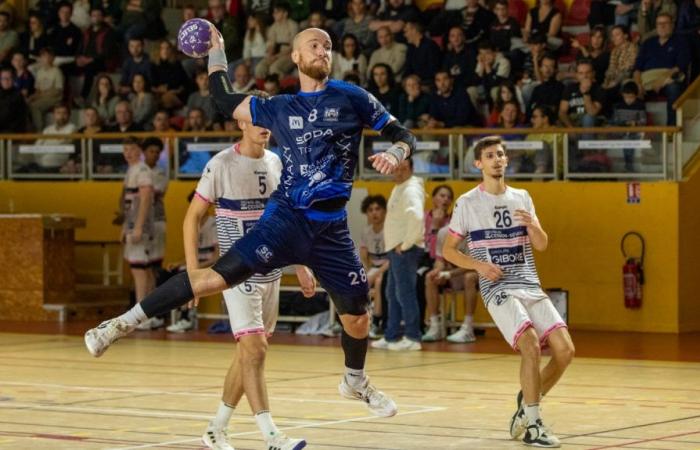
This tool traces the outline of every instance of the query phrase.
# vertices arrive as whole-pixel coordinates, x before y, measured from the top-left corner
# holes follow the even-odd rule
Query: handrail
[[[672,105],[674,110],[681,108],[685,101],[689,99],[692,95],[700,91],[700,77],[697,77],[691,84]]]

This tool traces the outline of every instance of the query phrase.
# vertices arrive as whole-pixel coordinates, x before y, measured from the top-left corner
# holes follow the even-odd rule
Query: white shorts
[[[517,342],[519,338],[528,328],[533,327],[539,337],[541,346],[546,347],[548,337],[555,329],[567,327],[560,315],[545,292],[540,289],[506,289],[498,292],[488,305],[488,311],[504,337],[513,349],[517,350]]]
[[[280,284],[281,280],[265,283],[243,282],[235,287],[223,291],[232,331],[236,341],[242,336],[256,334],[263,334],[270,336],[274,330],[278,316]]]
[[[164,257],[166,241],[166,222],[162,221],[154,222],[154,234],[152,246],[150,253],[150,262],[159,264],[162,263]]]
[[[151,260],[151,253],[153,242],[153,238],[149,235],[143,234],[139,242],[135,243],[131,242],[131,234],[126,234],[123,252],[123,256],[132,268],[144,269],[149,267]]]

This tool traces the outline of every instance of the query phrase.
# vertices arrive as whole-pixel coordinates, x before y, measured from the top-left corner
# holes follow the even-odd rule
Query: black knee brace
[[[330,293],[331,298],[339,315],[348,314],[357,316],[366,314],[369,310],[370,302],[369,295],[355,296],[349,296],[340,294]]]
[[[212,267],[212,269],[224,278],[228,286],[234,286],[248,279],[255,272],[243,260],[239,252],[233,247],[228,252],[220,257]]]

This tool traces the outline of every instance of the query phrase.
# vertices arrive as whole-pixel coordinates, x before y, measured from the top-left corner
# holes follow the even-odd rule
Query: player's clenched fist
[[[523,225],[527,227],[533,225],[534,223],[532,216],[530,213],[523,209],[516,209],[516,210],[513,216],[517,220]]]
[[[476,269],[479,275],[493,282],[498,281],[503,275],[503,271],[499,266],[489,262],[484,262]]]

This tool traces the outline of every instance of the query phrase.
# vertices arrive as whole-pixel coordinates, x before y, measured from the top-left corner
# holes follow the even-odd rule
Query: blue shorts
[[[291,207],[285,201],[272,197],[268,203],[263,215],[255,226],[242,238],[236,242],[232,248],[238,252],[244,263],[256,273],[264,274],[274,269],[295,264],[305,265],[312,270],[323,288],[330,294],[340,313],[363,314],[368,304],[368,287],[366,275],[348,228],[346,214],[344,213],[332,220],[314,220],[309,218],[309,213]]]

